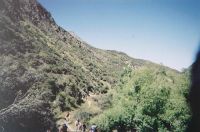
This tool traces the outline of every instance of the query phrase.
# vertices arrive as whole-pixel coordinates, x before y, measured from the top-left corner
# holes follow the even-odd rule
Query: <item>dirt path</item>
[[[90,95],[83,99],[84,100],[84,104],[83,102],[78,108],[71,111],[67,111],[63,112],[60,116],[60,118],[57,122],[58,125],[60,126],[64,124],[67,124],[68,127],[70,132],[76,132],[76,128],[75,124],[76,118],[75,118],[78,112],[83,109],[84,110],[91,112],[95,111],[96,112],[100,112],[100,110],[97,105],[97,102],[94,100],[97,99],[99,95],[93,94],[88,94]],[[67,117],[67,121],[65,118],[67,114],[69,114],[68,119]]]

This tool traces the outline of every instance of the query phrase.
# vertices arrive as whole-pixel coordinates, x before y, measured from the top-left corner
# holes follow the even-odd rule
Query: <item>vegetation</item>
[[[186,103],[185,93],[188,93],[189,81],[189,76],[184,73],[177,73],[162,67],[158,68],[152,67],[141,67],[136,70],[131,70],[130,68],[126,68],[122,74],[122,78],[117,89],[110,92],[115,93],[113,97],[112,104],[112,108],[110,108],[105,111],[91,120],[91,123],[96,123],[102,131],[108,132],[116,129],[119,131],[127,131],[133,129],[140,131],[147,131],[151,132],[160,131],[178,131],[176,132],[184,131],[187,125],[188,121],[190,117],[190,112],[188,107]]]
[[[3,127],[5,131],[28,132],[42,132],[51,127],[56,127],[55,123],[60,119],[60,115],[67,111],[77,111],[73,118],[79,118],[87,122],[96,123],[101,130],[108,132],[114,129],[121,131],[136,129],[140,131],[183,131],[185,128],[190,117],[190,113],[185,100],[188,94],[189,80],[188,72],[181,73],[166,67],[143,60],[135,59],[131,58],[123,53],[115,51],[108,51],[95,48],[82,41],[57,25],[49,13],[35,0],[0,0],[0,10],[3,10],[0,14],[0,26],[1,30],[0,35],[0,85],[0,132]],[[92,99],[93,105],[88,109],[86,97],[91,97],[91,95],[96,95]]]

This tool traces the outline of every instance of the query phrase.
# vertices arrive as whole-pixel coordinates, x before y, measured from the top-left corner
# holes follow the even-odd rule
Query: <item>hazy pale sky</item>
[[[67,30],[75,32],[78,36],[91,45],[98,48],[122,51],[135,58],[139,58],[149,60],[158,63],[162,63],[167,66],[180,70],[191,65],[194,59],[199,46],[200,38],[200,0],[38,0],[51,13],[58,24]]]

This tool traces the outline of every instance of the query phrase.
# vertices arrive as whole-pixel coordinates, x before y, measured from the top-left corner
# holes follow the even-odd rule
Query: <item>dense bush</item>
[[[152,132],[159,131],[184,131],[187,125],[188,121],[190,117],[190,113],[185,100],[185,96],[188,92],[189,82],[188,76],[183,73],[176,74],[172,71],[168,71],[163,68],[162,69],[150,68],[143,67],[136,71],[125,70],[125,71],[122,75],[121,81],[119,87],[113,95],[112,108],[108,109],[100,115],[92,119],[90,123],[96,123],[103,132],[111,131],[115,129],[119,131],[126,131],[135,129],[139,131],[148,131]]]
[[[102,96],[98,97],[97,101],[99,101],[97,103],[99,108],[103,109],[103,110],[108,108],[111,107],[112,103],[112,94],[107,94],[103,95],[100,95]]]

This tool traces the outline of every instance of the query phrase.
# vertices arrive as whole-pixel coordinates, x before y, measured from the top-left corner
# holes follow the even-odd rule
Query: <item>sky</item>
[[[165,65],[178,70],[189,67],[193,63],[197,50],[198,52],[200,41],[200,0],[39,0],[40,3],[51,13],[58,25],[59,25],[68,31],[72,31],[89,44],[95,47],[103,49],[122,51],[134,58],[138,58],[148,60]]]

